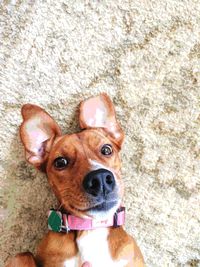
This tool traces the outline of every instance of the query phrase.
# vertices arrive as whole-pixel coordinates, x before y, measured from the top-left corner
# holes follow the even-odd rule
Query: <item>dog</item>
[[[123,227],[125,212],[122,206],[122,199],[124,190],[122,181],[120,177],[120,170],[121,164],[119,154],[124,138],[124,134],[117,120],[113,103],[107,94],[103,93],[97,96],[92,97],[80,103],[79,110],[79,124],[82,131],[63,136],[58,125],[50,115],[40,107],[32,104],[25,104],[22,108],[23,121],[20,128],[20,136],[25,149],[25,156],[27,161],[39,170],[46,172],[49,183],[60,204],[59,210],[50,210],[48,220],[50,230],[39,244],[35,257],[29,252],[18,254],[8,263],[7,267],[40,267],[80,267],[85,262],[89,262],[92,267],[141,267],[146,266],[141,252],[134,239],[126,233]]]

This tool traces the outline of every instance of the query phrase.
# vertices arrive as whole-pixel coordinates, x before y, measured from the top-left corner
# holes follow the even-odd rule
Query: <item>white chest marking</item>
[[[74,257],[70,259],[65,261],[64,263],[64,267],[79,267],[79,261],[77,256]]]
[[[77,241],[77,245],[78,245],[81,262],[82,263],[86,261],[90,262],[92,266],[93,267],[100,267],[104,266],[115,267],[122,267],[126,266],[127,262],[126,260],[115,261],[112,259],[108,245],[107,236],[108,238],[108,229],[106,228],[101,228],[94,230],[90,231],[82,237],[78,238]]]

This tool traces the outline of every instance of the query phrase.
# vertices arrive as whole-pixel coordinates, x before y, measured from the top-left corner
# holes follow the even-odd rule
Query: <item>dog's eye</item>
[[[101,148],[101,152],[102,154],[108,156],[106,155],[111,155],[113,151],[112,146],[108,144],[107,144],[103,145],[103,147]]]
[[[59,157],[55,159],[53,165],[54,163],[54,167],[57,169],[62,169],[66,168],[68,164],[68,160],[65,158],[63,157]]]

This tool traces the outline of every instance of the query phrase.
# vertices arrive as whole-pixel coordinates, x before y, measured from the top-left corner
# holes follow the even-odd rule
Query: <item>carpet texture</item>
[[[19,251],[34,250],[38,242],[46,231],[46,213],[49,207],[56,206],[56,202],[48,186],[45,175],[38,172],[24,161],[24,152],[19,138],[18,129],[21,122],[20,111],[22,104],[30,102],[44,107],[57,121],[65,133],[71,133],[78,129],[75,112],[80,101],[99,92],[107,92],[114,101],[119,120],[126,133],[126,138],[121,155],[123,162],[122,171],[126,188],[125,203],[127,210],[127,219],[126,228],[136,239],[144,255],[147,266],[157,267],[170,266],[200,266],[200,2],[196,0],[182,0],[122,1],[118,0],[104,1],[75,0],[61,1],[17,1],[13,0],[0,2],[0,131],[0,185],[1,189],[0,210],[0,266],[4,265],[5,260]]]

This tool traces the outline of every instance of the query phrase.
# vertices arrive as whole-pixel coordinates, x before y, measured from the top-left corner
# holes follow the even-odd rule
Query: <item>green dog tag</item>
[[[52,209],[48,218],[48,225],[49,229],[56,232],[60,232],[62,224],[62,215],[60,213],[53,210]]]

